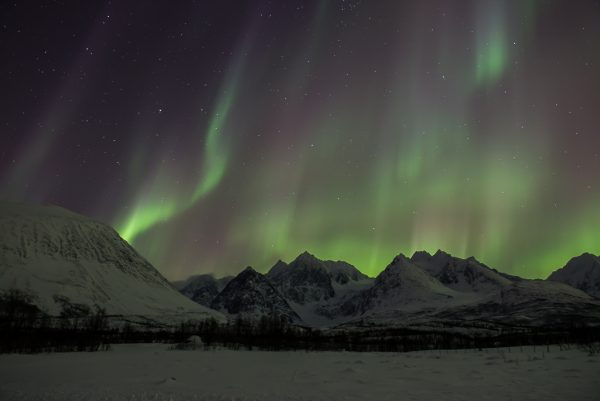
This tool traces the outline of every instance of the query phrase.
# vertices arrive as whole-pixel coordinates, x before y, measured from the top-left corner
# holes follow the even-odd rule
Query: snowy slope
[[[263,316],[276,316],[284,317],[290,322],[301,323],[301,319],[292,309],[285,299],[281,295],[265,277],[250,267],[247,268],[230,281],[220,293],[216,296],[211,305],[212,308],[234,316],[240,315],[244,317],[257,319]]]
[[[527,280],[503,288],[499,293],[501,300],[504,304],[515,304],[538,300],[550,300],[557,303],[560,302],[582,302],[593,301],[592,297],[580,290],[563,283],[543,280]]]
[[[194,303],[177,292],[163,276],[128,244],[109,226],[55,206],[37,206],[2,202],[0,206],[0,292],[14,288],[26,291],[34,296],[34,303],[43,311],[51,315],[59,315],[74,306],[78,309],[94,311],[98,307],[104,308],[109,315],[144,316],[157,319],[223,317],[218,313]]]
[[[517,325],[542,327],[568,327],[574,324],[586,326],[600,326],[600,302],[579,290],[562,283],[552,282],[544,280],[523,280],[490,293],[475,302],[458,305],[442,310],[437,310],[430,313],[429,319],[446,319],[455,322],[464,322],[477,320],[502,325]]]
[[[548,280],[564,283],[579,289],[596,298],[600,298],[600,257],[587,253],[585,253],[577,257],[572,258],[564,267],[553,272],[548,278]]]

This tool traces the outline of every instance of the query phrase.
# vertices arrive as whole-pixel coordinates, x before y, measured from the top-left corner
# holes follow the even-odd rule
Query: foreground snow
[[[478,350],[426,351],[407,353],[332,353],[229,351],[168,351],[166,345],[117,345],[110,352],[27,355],[0,355],[0,399],[9,400],[395,400],[600,400],[600,355],[591,356],[580,350],[561,351],[553,345],[548,354],[546,347]]]

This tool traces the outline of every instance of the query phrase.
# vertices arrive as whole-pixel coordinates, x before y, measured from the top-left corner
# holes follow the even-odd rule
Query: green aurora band
[[[117,230],[122,237],[129,242],[133,243],[138,235],[143,233],[159,223],[165,222],[195,205],[199,201],[217,187],[226,170],[229,152],[225,144],[224,132],[236,94],[243,69],[243,65],[241,61],[235,67],[216,103],[216,107],[205,134],[205,145],[200,158],[200,176],[192,193],[183,197],[173,198],[164,194],[165,186],[154,183],[150,189],[150,194],[145,193],[143,197],[133,208],[132,213],[122,219],[122,224],[117,224]]]
[[[380,104],[381,91],[367,92],[339,103],[327,103],[324,111],[313,111],[308,125],[288,126],[307,102],[287,103],[278,123],[296,131],[295,154],[261,153],[261,162],[244,173],[245,182],[237,183],[238,196],[245,201],[243,211],[234,212],[220,234],[219,246],[242,256],[221,258],[222,254],[207,252],[190,272],[189,260],[168,258],[172,275],[181,276],[199,270],[234,272],[249,263],[264,271],[279,258],[289,261],[305,249],[324,259],[345,259],[367,274],[376,275],[398,253],[442,249],[462,257],[473,255],[496,268],[530,277],[542,277],[578,253],[600,249],[600,239],[589,226],[589,221],[600,221],[593,200],[576,222],[559,221],[554,236],[535,229],[548,216],[538,211],[543,190],[550,182],[552,150],[541,145],[535,134],[504,137],[507,133],[524,128],[509,125],[503,115],[492,116],[486,136],[470,124],[469,103],[496,87],[507,85],[507,71],[514,56],[508,37],[526,40],[527,30],[513,27],[509,36],[505,6],[500,2],[483,2],[477,9],[475,46],[450,55],[444,45],[437,45],[442,61],[426,75],[435,75],[439,88],[445,87],[454,94],[452,101],[440,100],[423,73],[426,67],[415,62],[408,76],[394,78],[396,84],[385,94],[387,105],[382,109],[368,106]],[[230,154],[220,135],[227,118],[233,113],[240,121],[248,118],[246,113],[232,107],[241,75],[238,68],[234,78],[229,80],[206,132],[202,176],[191,196],[181,199],[168,196],[160,202],[141,201],[119,227],[124,238],[132,242],[143,233],[162,239],[153,243],[173,243],[173,230],[153,229],[159,221],[165,223],[193,207],[223,181]],[[313,36],[293,64],[300,67],[289,71],[288,99],[301,99],[314,71],[306,60],[318,57],[319,37],[324,34],[322,24],[328,12],[323,2],[314,19]],[[543,121],[532,118],[528,125],[529,132],[547,129]],[[380,78],[373,74],[362,87],[378,88]],[[349,163],[346,171],[331,167],[329,160],[335,154],[336,163]],[[452,60],[461,54],[473,61],[468,67]],[[372,152],[367,163],[361,153],[366,149]],[[216,200],[205,204],[206,210],[214,210]],[[148,242],[139,244],[142,251],[152,249]],[[400,70],[405,62],[403,57],[396,62]],[[539,234],[549,238],[542,241],[535,240]],[[536,12],[527,12],[527,18],[533,19]],[[165,194],[164,187],[159,185],[158,193]],[[357,115],[347,110],[362,110]],[[161,267],[166,259],[156,261]],[[182,224],[176,218],[172,225]]]
[[[69,149],[55,133],[79,129],[70,122],[88,114],[77,108],[97,92],[68,79],[33,134],[13,166],[2,174],[1,189],[20,199],[55,202],[113,224],[119,233],[172,280],[199,273],[234,274],[249,264],[264,273],[279,259],[289,261],[305,250],[323,259],[345,260],[371,276],[381,272],[397,253],[444,250],[460,257],[472,256],[494,268],[526,277],[544,277],[579,253],[600,253],[600,144],[598,110],[600,87],[600,20],[596,2],[520,1],[481,0],[460,2],[422,1],[402,2],[320,1],[304,8],[276,2],[266,7],[225,10],[218,3],[173,12],[162,33],[154,29],[141,32],[155,40],[140,50],[149,77],[128,77],[139,84],[123,91],[139,101],[123,114],[141,116],[108,128],[122,131],[116,142],[89,141],[99,148],[94,164],[109,158],[109,167],[64,166],[56,149]],[[101,27],[92,30],[91,41],[111,44],[94,57],[82,55],[71,71],[98,66],[98,77],[110,70],[113,43],[118,48],[122,39]],[[89,195],[85,204],[68,201],[74,191]],[[54,163],[61,166],[61,175],[46,174],[45,167]]]

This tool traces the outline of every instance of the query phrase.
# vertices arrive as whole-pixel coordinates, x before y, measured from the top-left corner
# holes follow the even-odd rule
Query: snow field
[[[139,345],[115,345],[110,352],[84,353],[63,353],[28,355],[0,355],[0,400],[139,400],[208,400],[212,401],[231,400],[395,400],[568,400],[600,400],[600,355],[591,355],[579,349],[559,350],[558,346],[544,347],[534,347],[475,350],[428,351],[404,353],[295,352],[234,351],[224,350],[200,351],[170,351],[165,344],[143,344]]]

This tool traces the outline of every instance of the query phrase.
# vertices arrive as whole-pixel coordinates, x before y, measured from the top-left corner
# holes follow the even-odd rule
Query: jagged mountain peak
[[[297,268],[300,267],[308,267],[317,268],[321,267],[322,261],[312,254],[307,251],[304,251],[293,260],[289,265]]]
[[[453,298],[456,294],[452,289],[446,287],[426,271],[414,263],[403,254],[398,254],[376,278],[373,286],[344,303],[339,309],[346,314],[360,314],[384,310],[403,310],[425,305],[443,302]]]
[[[331,283],[331,279],[327,271],[323,262],[307,252],[304,252],[295,259],[290,264],[278,263],[270,269],[266,276],[286,299],[298,304],[303,304],[328,299],[334,296],[334,290]]]
[[[306,251],[299,255],[289,264],[279,261],[267,272],[267,277],[287,300],[299,305],[303,305],[326,301],[336,297],[336,290],[341,294],[347,294],[350,284],[362,284],[370,279],[350,264],[342,261],[322,260]]]
[[[262,316],[270,316],[277,315],[285,318],[291,322],[300,323],[301,319],[292,309],[286,301],[265,276],[248,266],[227,284],[223,290],[215,297],[211,304],[211,308],[233,315],[241,315],[252,318],[258,318]]]
[[[289,265],[285,262],[280,259],[272,266],[272,267],[267,274],[267,276],[271,278],[280,274],[283,274],[289,267]]]
[[[424,250],[420,250],[422,251],[415,251],[413,254],[410,259],[412,260],[419,259],[428,259],[432,257],[432,255],[428,252]]]
[[[440,257],[442,256],[447,257],[451,257],[451,254],[448,253],[440,249],[438,249],[434,254],[433,256]]]
[[[344,261],[336,260],[322,260],[307,251],[304,251],[293,260],[289,265],[282,261],[278,261],[271,270],[285,269],[287,267],[298,269],[316,269],[325,270],[332,278],[332,279],[340,284],[344,284],[349,280],[355,281],[369,278],[354,266]]]
[[[393,285],[400,284],[407,281],[412,281],[416,284],[420,285],[436,281],[430,274],[411,261],[408,257],[401,253],[395,257],[392,261],[376,278],[376,282],[384,283],[387,285]]]
[[[583,270],[589,271],[597,269],[600,269],[600,257],[590,253],[586,252],[578,256],[576,256],[570,259],[563,268],[557,270],[551,274],[551,276],[556,274],[565,275],[571,275],[577,272],[581,272]],[[559,272],[565,272],[563,273],[557,273]]]
[[[252,267],[251,266],[247,266],[236,276],[230,281],[232,282],[235,280],[239,281],[242,280],[260,280],[258,281],[266,280],[265,276],[257,271]]]
[[[438,265],[446,263],[454,258],[452,255],[439,249],[435,253],[431,254],[426,251],[415,251],[410,259],[413,263],[434,263]]]
[[[463,292],[485,292],[496,289],[512,283],[510,276],[501,274],[480,262],[472,256],[463,259],[452,255],[443,251],[438,250],[434,255],[430,256],[425,252],[416,252],[410,260],[419,266],[436,278],[443,284],[450,288]]]
[[[594,265],[595,264],[599,264],[600,262],[600,257],[588,252],[585,252],[580,255],[572,258],[567,262],[567,266],[575,264],[586,264],[584,265],[590,264]]]
[[[401,253],[396,256],[395,256],[390,265],[388,265],[388,267],[392,265],[404,265],[410,263],[412,263],[410,259],[405,255],[402,253]]]

